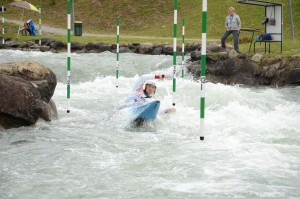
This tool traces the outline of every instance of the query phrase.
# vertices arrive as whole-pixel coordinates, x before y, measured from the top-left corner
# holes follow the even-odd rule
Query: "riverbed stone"
[[[40,94],[33,86],[31,83],[19,77],[8,76],[0,73],[0,126],[7,128],[11,128],[30,125],[35,124],[39,117],[44,107],[45,106]]]
[[[50,69],[43,66],[37,62],[33,61],[22,61],[20,62],[16,62],[6,63],[0,64],[0,74],[3,74],[8,76],[12,76],[19,77],[23,79],[31,82],[37,86],[36,90],[37,89],[40,93],[42,99],[43,99],[47,104],[53,95],[57,82],[56,76],[55,75]]]
[[[152,54],[153,46],[153,44],[149,43],[141,43],[139,46],[139,53],[142,54]]]

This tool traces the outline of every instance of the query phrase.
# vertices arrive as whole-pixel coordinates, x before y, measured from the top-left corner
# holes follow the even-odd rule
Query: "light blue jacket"
[[[226,17],[225,24],[225,28],[228,28],[230,30],[239,30],[241,26],[241,22],[240,17],[236,14],[232,15],[234,16],[229,15]]]
[[[124,105],[118,108],[121,109],[129,106],[136,105],[144,105],[154,100],[151,98],[147,98],[144,92],[144,85],[147,80],[151,80],[155,79],[155,75],[153,74],[145,74],[147,75],[142,75],[136,82],[129,97],[125,100]]]

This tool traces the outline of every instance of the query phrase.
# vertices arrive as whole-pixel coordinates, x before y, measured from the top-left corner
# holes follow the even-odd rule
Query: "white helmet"
[[[152,80],[149,80],[145,81],[145,82],[143,86],[143,91],[146,87],[146,85],[152,85],[156,87],[156,82]]]

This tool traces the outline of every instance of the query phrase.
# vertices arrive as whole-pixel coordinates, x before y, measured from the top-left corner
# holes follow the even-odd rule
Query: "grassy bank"
[[[83,31],[98,34],[110,34],[114,35],[116,30],[115,24],[117,15],[121,17],[121,43],[141,42],[160,43],[171,44],[173,35],[173,0],[159,1],[139,0],[141,1],[129,0],[125,1],[113,0],[94,0],[90,1],[80,0],[75,0],[75,20],[79,20],[83,22]],[[264,16],[264,8],[260,6],[254,6],[241,4],[237,4],[235,0],[215,0],[208,2],[208,18],[207,35],[210,40],[216,40],[219,44],[219,40],[224,31],[224,22],[228,7],[232,6],[236,8],[237,12],[241,18],[243,27],[265,29],[261,24],[261,20]],[[195,0],[183,1],[179,0],[178,11],[178,39],[180,42],[181,28],[181,18],[185,16],[186,34],[186,42],[191,43],[200,42],[201,36],[201,1]],[[291,37],[287,1],[279,0],[269,0],[269,1],[283,4],[284,34],[284,50],[287,51],[297,50],[300,45],[300,26],[296,25],[300,23],[300,1],[292,1],[296,41],[291,41]],[[66,28],[67,2],[58,0],[53,4],[54,0],[42,0],[42,22],[53,27]],[[115,43],[115,37],[72,37],[72,41],[75,41],[83,43],[94,42]],[[22,9],[8,5],[13,0],[7,0],[4,5],[9,9],[5,14],[6,18],[20,20]],[[241,50],[247,52],[249,45],[248,41],[251,36],[248,32],[242,32],[240,37],[241,41]],[[31,11],[25,10],[23,20],[33,19],[36,24],[38,23],[38,14]],[[49,34],[43,36],[61,40],[65,42],[66,38],[63,36]],[[29,0],[30,3],[39,6],[39,0]],[[280,49],[274,43],[271,48],[276,52]],[[15,38],[17,33],[8,31],[9,36]],[[19,37],[18,40],[22,41],[27,39],[27,37]]]

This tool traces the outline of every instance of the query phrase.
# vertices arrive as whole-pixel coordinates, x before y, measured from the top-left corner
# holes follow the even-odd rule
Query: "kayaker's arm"
[[[139,78],[136,82],[132,90],[132,92],[137,93],[135,92],[139,93],[143,92],[143,87],[144,83],[148,80],[159,79],[164,79],[165,77],[166,76],[162,74],[162,75],[146,74],[139,77]]]

